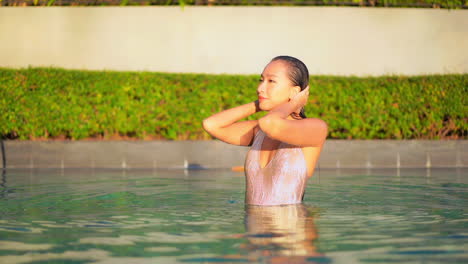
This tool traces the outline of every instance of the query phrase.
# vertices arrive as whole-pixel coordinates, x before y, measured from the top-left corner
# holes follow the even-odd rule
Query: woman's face
[[[293,85],[288,76],[288,68],[286,64],[279,60],[270,62],[265,68],[261,75],[261,76],[257,90],[257,93],[259,101],[259,106],[261,110],[268,111],[280,105],[289,101],[293,88],[301,89],[297,86],[293,86]]]

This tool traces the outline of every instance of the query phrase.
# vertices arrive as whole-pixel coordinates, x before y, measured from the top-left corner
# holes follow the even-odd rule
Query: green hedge
[[[134,138],[187,139],[210,139],[209,135],[204,132],[201,125],[202,119],[220,110],[256,100],[257,75],[229,75],[177,74],[142,72],[81,71],[50,68],[7,69],[0,68],[0,136],[4,139],[19,139],[58,138],[81,139],[91,137],[111,138],[114,134]],[[468,74],[460,75],[440,75],[413,77],[394,76],[365,78],[347,77],[311,76],[310,102],[306,107],[306,114],[310,117],[320,117],[329,124],[329,138],[342,139],[416,139],[467,138],[467,104]]]

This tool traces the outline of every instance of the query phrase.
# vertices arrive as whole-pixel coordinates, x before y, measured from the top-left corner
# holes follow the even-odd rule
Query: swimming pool
[[[2,175],[0,190],[0,263],[403,263],[468,263],[468,219],[467,214],[468,186],[468,169],[450,169],[322,170],[308,181],[304,205],[258,207],[244,205],[244,174],[223,170],[8,170]]]

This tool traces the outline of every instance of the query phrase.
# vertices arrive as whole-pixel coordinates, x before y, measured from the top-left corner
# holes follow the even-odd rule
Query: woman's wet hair
[[[299,86],[302,92],[309,84],[309,73],[307,68],[305,64],[297,58],[289,56],[277,56],[270,61],[281,61],[285,62],[288,66],[288,74],[289,78],[294,86]],[[298,115],[302,118],[306,118],[303,107]]]

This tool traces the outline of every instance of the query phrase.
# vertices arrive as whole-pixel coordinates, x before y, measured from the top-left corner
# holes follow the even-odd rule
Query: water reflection
[[[15,170],[1,171],[0,180],[0,263],[64,262],[77,263],[305,263],[354,263],[423,262],[460,263],[467,259],[466,208],[468,169],[459,168],[448,170],[431,169],[429,178],[426,169],[402,169],[400,178],[394,169],[373,172],[372,176],[366,176],[366,170],[341,170],[339,177],[336,171],[322,171],[322,179],[313,178],[307,189],[306,203],[313,203],[321,209],[303,204],[284,206],[244,206],[244,182],[238,176],[209,171],[195,171],[186,179],[181,171],[121,171],[102,171],[95,174],[90,171],[70,171],[61,176],[58,170]]]
[[[4,198],[6,195],[7,186],[6,177],[6,169],[4,168],[3,167],[1,171],[0,188],[0,198]]]
[[[314,257],[319,257],[322,259],[323,255],[318,252],[314,242],[318,237],[318,233],[314,222],[314,218],[318,217],[317,209],[303,204],[296,204],[294,205],[272,206],[260,206],[246,205],[245,210],[246,214],[245,219],[245,224],[248,242],[247,244],[243,245],[248,252],[249,259],[262,259],[262,262],[273,263],[308,263],[315,262]]]
[[[0,187],[0,198],[6,198],[8,194],[13,192],[13,189],[9,189],[7,185],[7,181],[6,168],[2,168],[1,170]]]

